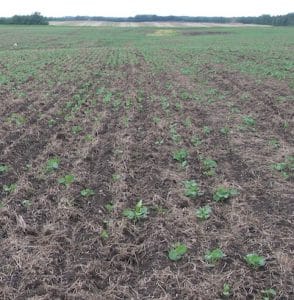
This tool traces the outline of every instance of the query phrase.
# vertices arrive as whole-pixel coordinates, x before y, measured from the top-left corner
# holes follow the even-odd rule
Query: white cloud
[[[165,0],[76,0],[7,0],[1,7],[0,16],[11,16],[15,14],[29,14],[33,12],[38,11],[47,16],[73,16],[78,15],[101,16],[133,16],[137,14],[177,15],[202,16],[254,16],[264,14],[270,14],[274,15],[294,12],[294,0],[245,0],[241,1],[235,0],[173,0],[171,1]]]

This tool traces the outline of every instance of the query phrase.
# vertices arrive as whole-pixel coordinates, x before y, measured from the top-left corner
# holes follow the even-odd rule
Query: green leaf
[[[238,195],[238,191],[236,189],[223,187],[218,187],[214,193],[213,196],[213,200],[217,202],[222,201],[228,199],[233,196]]]
[[[135,217],[136,215],[134,210],[130,209],[126,209],[123,211],[123,215],[129,219],[131,220],[135,219]]]
[[[105,229],[101,231],[100,236],[102,239],[108,239],[109,238],[109,234],[107,230],[105,230]]]
[[[105,207],[110,214],[113,210],[114,208],[114,205],[111,203],[109,203],[105,205]]]
[[[168,255],[169,259],[173,261],[177,261],[180,260],[187,251],[187,248],[185,244],[179,243],[175,243],[169,251]]]
[[[252,117],[248,116],[244,116],[243,119],[243,123],[248,126],[253,126],[257,123],[256,122]]]
[[[229,284],[225,283],[224,282],[222,294],[224,297],[229,297],[231,293],[231,288]]]
[[[58,157],[54,157],[54,158],[48,160],[46,166],[46,171],[49,172],[56,170],[59,168],[60,159]]]
[[[269,300],[274,299],[277,293],[276,292],[274,289],[270,288],[271,289],[267,289],[262,291],[263,299],[264,300]]]
[[[284,161],[283,163],[278,163],[273,165],[273,168],[278,171],[282,171],[286,169],[287,165]]]
[[[205,259],[208,263],[212,263],[213,264],[217,262],[224,257],[225,257],[225,255],[222,251],[221,249],[217,248],[211,251],[207,251],[204,258],[205,258]]]
[[[204,193],[200,192],[200,189],[198,185],[195,180],[187,180],[183,182],[185,189],[184,193],[186,197],[194,198],[203,194]]]
[[[262,256],[257,255],[259,254],[253,253],[248,253],[244,258],[248,265],[253,267],[256,268],[264,266],[266,263],[265,258]]]
[[[1,164],[0,165],[0,174],[2,174],[8,172],[8,168],[9,170],[8,166]]]
[[[32,204],[33,203],[29,200],[22,200],[21,204],[25,207],[27,208],[31,206]]]
[[[212,210],[210,206],[206,205],[207,206],[201,207],[200,208],[196,210],[196,215],[199,219],[203,220],[207,220],[210,216],[210,215],[212,212]]]
[[[179,150],[174,152],[173,155],[173,159],[177,161],[182,163],[185,162],[188,156],[188,154],[187,150],[183,149],[181,149]]]
[[[142,218],[146,218],[148,213],[148,209],[145,205],[144,207],[142,200],[141,200],[137,202],[134,209],[126,209],[123,211],[123,215],[129,219],[132,220],[137,221]]]
[[[95,194],[94,190],[87,188],[81,191],[81,195],[84,197],[87,197],[95,195]]]
[[[73,175],[69,174],[65,175],[65,176],[58,179],[58,183],[61,184],[65,185],[67,187],[72,183],[74,182],[75,178]]]
[[[7,193],[11,193],[15,191],[17,187],[17,186],[14,182],[13,184],[7,185],[3,185],[3,191]]]

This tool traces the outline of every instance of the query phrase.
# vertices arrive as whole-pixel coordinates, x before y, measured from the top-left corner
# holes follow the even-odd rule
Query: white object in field
[[[18,44],[16,43],[14,43],[13,46],[15,48],[17,48]]]

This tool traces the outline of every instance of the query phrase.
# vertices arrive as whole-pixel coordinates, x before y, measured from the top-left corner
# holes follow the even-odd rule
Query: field
[[[0,26],[0,136],[0,299],[179,299],[294,299],[293,261],[294,155],[294,108],[294,28],[249,27],[245,28],[174,28],[142,27],[134,28],[47,26]]]

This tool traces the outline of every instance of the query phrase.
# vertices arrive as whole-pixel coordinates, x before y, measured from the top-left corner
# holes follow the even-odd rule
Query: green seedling
[[[128,116],[124,116],[123,118],[123,122],[122,120],[124,127],[128,128],[129,127],[129,123],[130,119]]]
[[[127,110],[131,108],[133,104],[131,99],[127,99],[125,102],[125,107]]]
[[[272,138],[274,139],[269,140],[268,144],[270,144],[268,145],[276,149],[280,148],[280,142],[276,139]]]
[[[99,87],[101,88],[97,88],[96,93],[97,95],[101,95],[104,94],[105,90],[105,87]]]
[[[162,96],[160,101],[162,109],[167,112],[170,106],[170,105],[167,98],[163,97]]]
[[[28,172],[32,167],[32,164],[26,164],[25,167],[25,168]]]
[[[243,116],[243,124],[247,126],[251,126],[251,127],[256,125],[256,123],[255,119],[251,118],[253,117],[247,116]]]
[[[289,123],[286,121],[285,120],[282,124],[283,129],[285,129],[289,128]]]
[[[192,135],[191,142],[194,147],[201,145],[202,142],[200,138],[198,137],[200,136],[195,135],[193,137]]]
[[[119,181],[121,179],[121,175],[117,174],[113,174],[112,176],[112,180],[115,182]]]
[[[169,251],[168,254],[169,259],[173,261],[177,261],[181,259],[186,253],[187,252],[187,248],[185,244],[181,243],[177,242],[179,243],[175,243]]]
[[[180,111],[184,108],[183,107],[182,103],[178,102],[175,103],[175,109],[178,111]]]
[[[181,73],[184,75],[191,75],[194,73],[192,71],[187,68],[181,68]]]
[[[208,176],[212,176],[215,175],[216,170],[217,166],[217,162],[216,161],[209,158],[205,158],[207,159],[203,159],[202,162],[205,172],[204,170],[204,174]]]
[[[155,141],[155,145],[159,145],[159,146],[163,144],[164,144],[164,139],[160,139]]]
[[[107,230],[105,229],[103,229],[100,234],[100,237],[105,240],[109,238],[109,234]]]
[[[204,257],[206,261],[210,264],[214,264],[221,260],[221,259],[225,257],[225,255],[221,249],[217,248],[211,251],[207,251]]]
[[[67,187],[69,187],[71,183],[72,184],[74,182],[75,178],[73,175],[69,174],[65,175],[65,176],[58,179],[58,183],[63,185]]]
[[[81,132],[82,131],[82,127],[78,125],[74,126],[72,126],[71,130],[73,134],[77,134]]]
[[[262,300],[271,300],[275,298],[277,293],[276,292],[274,289],[270,288],[270,289],[263,290],[262,293],[263,297]]]
[[[192,126],[192,121],[190,117],[189,117],[185,119],[184,122],[184,126],[188,128]]]
[[[49,128],[53,127],[57,122],[57,121],[53,119],[49,119],[51,120],[48,120],[47,125],[48,123]]]
[[[294,175],[294,156],[288,156],[284,161],[284,162],[274,164],[273,167],[274,169],[278,171],[287,179]]]
[[[93,141],[94,137],[90,134],[86,134],[88,135],[85,135],[85,141],[89,142]]]
[[[24,116],[20,115],[21,114],[12,113],[10,117],[8,119],[10,122],[16,124],[18,126],[23,126],[21,125],[25,124],[26,120]]]
[[[22,200],[21,203],[23,207],[28,208],[32,205],[32,202],[29,200]]]
[[[224,135],[228,135],[230,133],[230,129],[227,127],[223,127],[220,129],[220,133],[222,133]]]
[[[247,254],[244,258],[247,264],[252,267],[257,268],[265,266],[266,262],[264,257],[259,255],[255,253],[249,253],[251,254]]]
[[[250,99],[250,93],[249,92],[245,92],[241,95],[240,99],[243,101],[246,101]]]
[[[188,153],[186,149],[182,149],[175,151],[173,154],[173,159],[179,162],[183,167],[187,166],[187,163]]]
[[[2,174],[7,173],[9,169],[7,165],[1,164],[0,165],[0,174]]]
[[[88,116],[90,116],[92,113],[92,109],[86,109],[85,111],[85,115]]]
[[[64,116],[64,120],[68,122],[69,121],[73,120],[74,118],[74,116],[70,114],[68,114]]]
[[[59,167],[60,159],[57,157],[56,157],[49,159],[47,162],[46,166],[46,170],[47,172],[51,172],[57,170]]]
[[[228,297],[230,296],[231,292],[231,288],[229,284],[225,283],[224,283],[222,292],[222,296],[227,298]]]
[[[186,197],[195,198],[203,194],[204,193],[200,192],[200,189],[198,185],[195,180],[187,180],[183,182],[185,189],[184,193]]]
[[[212,212],[212,210],[210,206],[209,205],[205,205],[207,206],[201,207],[200,208],[196,210],[196,216],[201,220],[207,220],[210,216]]]
[[[105,206],[105,207],[109,214],[110,213],[114,210],[114,206],[115,207],[113,203],[107,203]]]
[[[87,188],[85,189],[84,189],[80,192],[81,196],[85,197],[89,197],[95,195],[95,191],[91,189]]]
[[[142,200],[141,200],[137,202],[134,209],[126,209],[123,211],[123,215],[129,219],[134,221],[136,222],[141,219],[144,218],[146,218],[148,213],[148,209],[147,207],[143,205]]]
[[[237,107],[231,107],[230,111],[233,113],[240,113],[241,112],[239,108]]]
[[[180,143],[182,139],[181,135],[177,133],[177,131],[175,127],[175,125],[173,125],[172,127],[171,125],[170,132],[171,138],[175,144],[179,144]]]
[[[114,110],[119,110],[120,107],[122,103],[122,101],[118,99],[117,99],[113,101],[113,106]]]
[[[204,134],[208,135],[212,132],[212,128],[208,126],[204,126],[203,129]]]
[[[238,195],[238,191],[236,189],[223,187],[218,187],[215,191],[213,195],[213,200],[217,202],[223,201],[228,199],[232,197],[233,196]]]
[[[110,103],[111,102],[112,94],[111,92],[107,92],[104,96],[103,99],[103,103],[106,104]]]
[[[152,120],[155,124],[159,124],[161,120],[160,118],[155,116],[155,117],[152,118]]]
[[[180,98],[183,100],[189,100],[193,98],[192,96],[189,92],[185,91],[184,91],[180,94]]]
[[[3,185],[3,191],[6,193],[11,193],[15,191],[17,187],[17,186],[14,182],[13,184],[7,185]]]
[[[71,101],[67,101],[65,104],[65,108],[68,109],[72,109],[74,107],[74,103]]]

